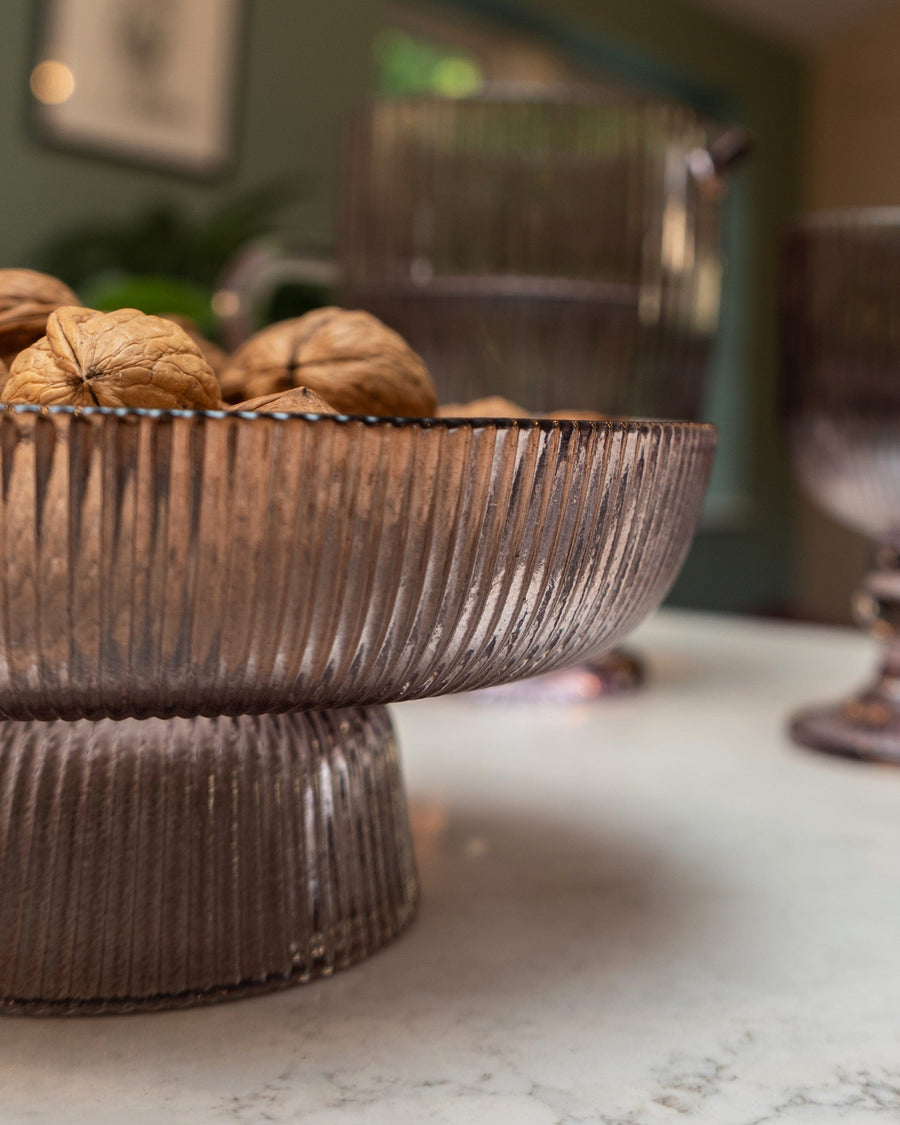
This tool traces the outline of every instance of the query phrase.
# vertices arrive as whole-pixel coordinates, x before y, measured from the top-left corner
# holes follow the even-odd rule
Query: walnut
[[[48,316],[56,307],[70,305],[75,306],[79,304],[79,299],[66,285],[52,276],[28,269],[0,269],[0,355],[13,356],[43,336]]]
[[[178,324],[187,334],[196,345],[214,372],[218,375],[228,363],[229,357],[228,352],[202,335],[194,321],[189,317],[180,314],[164,313],[164,318]]]
[[[228,407],[232,411],[263,413],[324,414],[333,415],[339,413],[314,392],[303,386],[259,397]]]
[[[442,417],[459,418],[532,418],[532,414],[524,408],[505,398],[496,395],[478,399],[462,404],[454,403],[440,406],[437,414]]]
[[[594,411],[575,408],[533,413],[513,402],[500,396],[489,396],[461,404],[453,403],[440,406],[437,416],[451,418],[543,418],[559,420],[609,420],[609,416]]]
[[[388,416],[432,416],[437,408],[436,394],[425,364],[397,333],[366,312],[327,307],[270,326],[249,339],[236,351],[220,377],[225,401],[234,402],[302,385],[317,392],[339,412]]]
[[[172,322],[131,309],[105,313],[66,305],[49,314],[46,336],[17,356],[0,398],[0,402],[28,402],[43,405],[68,405],[170,409],[220,409],[221,399],[215,375],[187,334]]]
[[[591,410],[575,408],[569,409],[564,408],[546,413],[540,416],[552,419],[563,420],[609,421],[612,416]]]

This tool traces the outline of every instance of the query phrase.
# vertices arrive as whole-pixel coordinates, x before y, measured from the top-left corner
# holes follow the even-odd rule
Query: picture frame
[[[39,10],[32,67],[29,78],[32,121],[40,139],[51,145],[202,179],[219,178],[233,161],[239,56],[244,22],[244,0],[44,0]]]

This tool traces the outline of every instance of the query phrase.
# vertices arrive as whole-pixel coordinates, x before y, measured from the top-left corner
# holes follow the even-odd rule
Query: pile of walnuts
[[[495,398],[439,408],[433,381],[423,361],[398,334],[367,312],[325,307],[261,330],[229,357],[196,333],[190,324],[126,309],[103,313],[82,307],[76,295],[57,279],[31,270],[0,269],[0,402],[54,405],[320,414],[352,414],[400,417],[453,416],[488,417],[527,417],[529,412],[506,400]]]

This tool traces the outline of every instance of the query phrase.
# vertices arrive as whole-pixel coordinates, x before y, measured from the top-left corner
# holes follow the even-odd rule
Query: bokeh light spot
[[[74,76],[70,68],[63,63],[55,60],[43,60],[33,70],[30,77],[30,87],[33,94],[42,104],[53,105],[61,104],[71,97],[75,88]]]
[[[436,93],[449,97],[464,97],[474,94],[482,86],[482,78],[479,68],[469,59],[454,56],[443,59],[435,66],[432,77],[432,82]]]

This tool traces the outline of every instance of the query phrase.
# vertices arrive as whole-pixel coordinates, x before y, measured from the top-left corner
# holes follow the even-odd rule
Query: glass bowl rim
[[[201,410],[134,407],[119,407],[58,405],[42,405],[31,403],[0,403],[2,415],[93,417],[113,417],[126,421],[144,418],[163,420],[182,418],[200,418],[206,420],[238,419],[246,425],[268,420],[283,422],[298,419],[308,422],[333,422],[339,425],[362,423],[373,429],[446,429],[470,428],[474,430],[540,429],[546,431],[568,427],[586,430],[633,433],[672,427],[689,432],[704,433],[714,437],[718,432],[712,423],[673,419],[620,417],[592,420],[585,419],[510,417],[409,417],[343,414],[325,414],[282,412],[257,412],[232,409]]]

